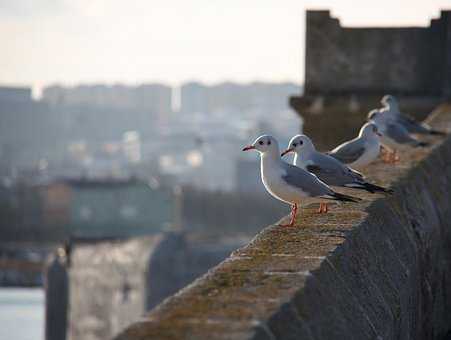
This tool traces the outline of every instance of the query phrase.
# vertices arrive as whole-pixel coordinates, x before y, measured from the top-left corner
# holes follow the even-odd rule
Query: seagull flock
[[[396,149],[398,146],[425,147],[429,143],[421,142],[411,134],[426,135],[445,135],[447,133],[435,130],[423,123],[418,122],[406,115],[401,113],[396,98],[390,95],[385,95],[381,101],[383,107],[369,112],[367,121],[361,128],[357,137],[338,146],[329,152],[323,153],[317,151],[311,139],[305,135],[296,135],[290,141],[286,150],[280,153],[278,141],[271,135],[263,135],[257,138],[251,145],[244,147],[243,151],[254,150],[258,151],[261,157],[261,177],[264,187],[273,197],[286,203],[291,206],[291,218],[289,223],[280,225],[286,227],[291,227],[295,225],[298,208],[302,204],[319,203],[318,213],[328,213],[327,203],[331,201],[348,202],[357,202],[362,199],[340,193],[330,187],[338,188],[342,187],[374,193],[392,194],[393,190],[376,185],[367,181],[362,173],[353,169],[353,167],[365,167],[377,159],[382,149],[385,153],[384,160],[389,163],[394,163],[399,160]],[[286,163],[282,158],[287,153],[295,153],[293,164]]]

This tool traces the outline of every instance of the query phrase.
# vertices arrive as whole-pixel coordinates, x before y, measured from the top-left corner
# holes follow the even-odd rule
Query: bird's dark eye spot
[[[267,144],[270,145],[271,143],[271,141],[268,141]]]
[[[259,141],[259,144],[262,145],[265,143],[263,141]]]
[[[299,145],[303,145],[303,141],[301,141],[300,140]]]

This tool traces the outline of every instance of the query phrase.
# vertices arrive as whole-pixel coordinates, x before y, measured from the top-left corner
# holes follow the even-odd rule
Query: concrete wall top
[[[393,196],[362,195],[365,199],[362,203],[332,207],[330,214],[319,215],[310,207],[302,208],[297,227],[285,228],[274,225],[267,227],[246,246],[237,250],[226,260],[177,294],[167,299],[141,321],[134,324],[117,336],[116,340],[174,339],[433,339],[448,332],[451,327],[451,251],[451,139],[430,138],[433,146],[419,150],[403,150],[401,163],[394,167],[379,162],[365,171],[371,179],[396,189]],[[451,106],[443,106],[432,118],[433,126],[451,129]]]

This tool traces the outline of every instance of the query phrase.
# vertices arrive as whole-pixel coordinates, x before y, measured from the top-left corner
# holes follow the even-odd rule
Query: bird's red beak
[[[287,154],[291,152],[294,152],[294,149],[290,148],[288,149],[287,149],[281,153],[281,157],[282,157]]]
[[[255,146],[250,145],[245,147],[241,150],[243,151],[254,150],[255,148]]]

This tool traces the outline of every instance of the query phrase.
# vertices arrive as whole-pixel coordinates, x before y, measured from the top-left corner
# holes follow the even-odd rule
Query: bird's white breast
[[[262,181],[267,191],[274,197],[280,200],[290,204],[296,203],[300,203],[304,197],[308,197],[308,194],[303,191],[299,188],[289,185],[283,178],[286,174],[286,170],[279,166],[275,166],[271,164],[264,164],[264,160],[262,158],[261,175]]]
[[[367,165],[375,160],[379,156],[380,150],[380,143],[376,140],[368,140],[370,141],[366,141],[364,147],[365,147],[365,151],[357,160],[350,164],[351,167],[362,167]]]

